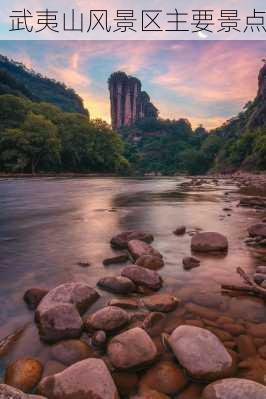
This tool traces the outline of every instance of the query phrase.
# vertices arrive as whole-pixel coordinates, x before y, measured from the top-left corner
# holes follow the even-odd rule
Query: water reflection
[[[224,183],[218,186],[211,185],[187,190],[179,185],[187,179],[183,178],[159,179],[131,179],[91,178],[89,179],[60,179],[4,180],[0,181],[0,296],[1,303],[0,316],[1,329],[0,338],[13,331],[16,326],[32,319],[32,315],[26,308],[22,300],[25,290],[34,286],[50,288],[67,281],[84,281],[94,286],[100,277],[117,274],[122,266],[102,266],[102,260],[114,254],[109,245],[110,237],[120,231],[134,229],[150,231],[155,235],[154,245],[164,255],[165,267],[160,271],[165,281],[163,290],[173,292],[187,302],[193,301],[220,309],[230,313],[237,318],[245,318],[251,321],[261,321],[266,320],[264,305],[258,300],[224,297],[220,292],[220,283],[238,284],[240,279],[235,270],[238,265],[250,272],[265,259],[265,255],[249,249],[243,243],[247,226],[257,219],[258,215],[254,210],[236,207],[237,202],[236,187]],[[191,271],[184,271],[182,265],[182,257],[190,255],[190,234],[178,237],[171,233],[181,224],[186,225],[188,231],[199,229],[221,232],[228,237],[230,245],[228,254],[220,257],[197,255],[201,260],[201,266]],[[22,354],[38,354],[42,357],[48,356],[39,341],[35,327],[31,325],[28,329],[12,357]],[[106,303],[110,295],[102,292],[103,297],[96,307]],[[81,268],[76,264],[81,261],[87,261],[92,265],[87,268]],[[229,212],[222,209],[229,206],[233,209]],[[230,191],[230,196],[224,195],[226,191]]]

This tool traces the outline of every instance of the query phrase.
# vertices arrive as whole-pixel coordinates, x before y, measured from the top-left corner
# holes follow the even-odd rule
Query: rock
[[[139,266],[149,269],[153,270],[157,270],[163,267],[164,266],[164,262],[162,258],[158,256],[148,255],[142,255],[136,260],[136,264]]]
[[[243,379],[235,378],[222,379],[224,380],[217,381],[207,386],[203,391],[203,399],[262,399],[266,399],[266,387],[262,385],[255,382]]]
[[[146,308],[147,308],[151,311],[160,312],[170,312],[174,310],[178,305],[181,301],[176,297],[172,295],[165,293],[161,294],[157,294],[150,296],[142,298],[142,302]]]
[[[261,346],[258,350],[259,355],[264,359],[266,360],[266,345],[262,345],[264,346]]]
[[[215,320],[219,317],[219,313],[216,311],[203,306],[192,303],[187,303],[185,306],[185,307],[189,312],[193,313],[202,318],[210,320]]]
[[[166,320],[166,316],[162,313],[158,312],[152,312],[147,315],[143,321],[142,326],[143,329],[151,336],[157,336],[163,332],[165,325]]]
[[[128,243],[128,249],[134,260],[136,260],[143,255],[151,255],[157,257],[161,257],[162,259],[162,255],[149,244],[148,244],[145,242],[139,240],[133,239],[135,240],[130,240]]]
[[[92,343],[95,347],[100,348],[104,348],[106,344],[107,339],[105,331],[101,330],[100,330],[96,332],[95,332],[92,337]]]
[[[265,274],[266,276],[266,266],[258,266],[256,269],[256,273],[263,274]]]
[[[170,397],[164,394],[154,390],[145,390],[145,391],[138,394],[134,396],[131,396],[130,399],[170,399]]]
[[[118,264],[127,262],[129,259],[129,257],[127,253],[125,253],[109,258],[105,259],[103,262],[104,265],[107,266],[113,264]]]
[[[139,378],[138,377],[136,373],[124,371],[113,371],[112,376],[116,385],[120,395],[123,397],[128,397],[136,392],[138,385]]]
[[[191,383],[178,397],[178,399],[200,399],[201,397],[201,393],[203,389],[203,386],[200,385],[195,383]]]
[[[255,283],[259,285],[263,283],[266,279],[266,275],[264,274],[255,273],[253,277]]]
[[[108,369],[103,360],[94,358],[90,358],[74,364],[58,374],[44,378],[40,383],[38,387],[39,393],[51,399],[61,399],[65,398],[70,399],[83,399],[87,398],[108,399],[117,399],[119,398],[116,387]]]
[[[175,229],[174,234],[177,235],[184,235],[186,232],[186,226],[180,225],[182,226],[179,226]]]
[[[266,202],[264,198],[258,197],[244,197],[246,198],[241,198],[239,204],[241,206],[251,207],[264,208],[266,207]]]
[[[156,357],[157,351],[155,345],[147,333],[142,329],[137,327],[126,331],[121,334],[114,337],[110,342],[107,349],[108,355],[113,366],[119,369],[128,369],[134,367],[139,367],[152,363]]]
[[[180,364],[185,368],[192,377],[196,379],[213,380],[225,375],[232,366],[232,358],[218,338],[209,331],[198,327],[181,325],[174,330],[169,339],[169,343]]]
[[[80,340],[73,339],[62,341],[52,346],[51,351],[53,358],[67,366],[69,366],[77,362],[85,359],[89,357],[92,352],[89,347],[86,343]]]
[[[152,234],[147,233],[138,231],[127,231],[114,236],[111,240],[111,246],[115,249],[127,249],[129,241],[135,239],[146,242],[146,243],[150,243],[154,240]]]
[[[258,223],[253,225],[248,228],[248,232],[250,237],[258,237],[266,238],[266,223]]]
[[[128,294],[133,293],[136,289],[136,287],[134,283],[129,279],[125,277],[118,276],[116,277],[105,277],[99,280],[97,284],[98,286],[107,291],[117,294]]]
[[[235,336],[237,336],[245,333],[245,327],[242,325],[235,323],[226,323],[222,326],[221,326],[224,330]]]
[[[126,309],[136,309],[139,307],[139,303],[138,299],[130,298],[114,298],[116,299],[112,299],[108,304],[110,306],[115,306],[120,307]]]
[[[42,378],[52,375],[56,374],[64,370],[66,367],[65,365],[59,362],[52,360],[50,360],[45,364],[43,373]]]
[[[5,384],[0,384],[0,398],[3,399],[46,399],[45,397],[36,395],[28,395],[21,391],[15,388]]]
[[[263,324],[255,324],[249,325],[248,331],[250,334],[251,335],[257,338],[265,338],[266,336],[266,323],[261,323]]]
[[[44,296],[48,293],[48,290],[43,289],[39,288],[32,288],[28,290],[27,290],[24,295],[23,298],[26,303],[31,310],[35,310]]]
[[[240,359],[244,359],[255,356],[257,351],[253,341],[251,337],[247,335],[240,335],[237,339],[237,345],[239,353]]]
[[[83,323],[79,312],[83,312],[99,298],[99,294],[93,289],[86,284],[80,283],[67,283],[59,286],[50,291],[42,300],[38,306],[35,313],[35,318],[38,325],[40,336],[44,341],[55,342],[61,339],[76,338],[80,336]]]
[[[159,274],[155,271],[146,269],[142,267],[134,265],[130,266],[128,266],[123,269],[121,273],[122,276],[128,278],[134,282],[135,284],[143,286],[151,289],[155,291],[160,289],[162,285],[162,280]]]
[[[243,378],[257,382],[262,384],[265,385],[266,365],[266,361],[258,356],[254,356],[256,357],[251,357],[242,361],[238,363],[238,377]]]
[[[193,251],[200,252],[216,252],[227,251],[228,249],[228,242],[227,238],[223,235],[219,233],[213,232],[201,232],[203,233],[198,233],[193,236],[191,240],[191,248]]]
[[[169,395],[174,395],[180,392],[186,385],[188,381],[182,371],[176,365],[173,361],[161,361],[146,371],[140,381],[140,387],[146,386],[151,389]]]
[[[38,360],[30,358],[22,358],[17,360],[13,363],[8,366],[5,373],[5,384],[6,384],[23,391],[24,392],[30,392],[39,382],[41,378],[43,370],[43,366]]]
[[[120,329],[130,322],[130,317],[128,313],[124,310],[118,307],[112,306],[107,306],[97,311],[91,315],[87,317],[84,321],[84,326],[87,331],[96,330],[102,330],[108,332],[115,331]]]
[[[185,270],[189,270],[196,267],[200,266],[200,260],[194,257],[186,256],[188,257],[184,257],[182,263],[183,261],[183,266]]]

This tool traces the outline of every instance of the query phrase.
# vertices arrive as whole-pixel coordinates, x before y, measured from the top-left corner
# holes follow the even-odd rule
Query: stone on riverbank
[[[24,300],[28,306],[30,310],[35,310],[45,295],[48,294],[49,291],[44,289],[38,288],[31,288],[26,291],[23,297]]]
[[[154,361],[157,355],[157,350],[155,345],[147,333],[142,329],[138,327],[135,327],[120,334],[114,337],[110,342],[107,349],[108,355],[113,366],[119,369],[128,369],[134,367],[140,367],[149,364]]]
[[[158,256],[148,255],[142,255],[136,260],[136,264],[139,266],[149,269],[153,270],[157,270],[163,267],[164,266],[164,262],[162,258]]]
[[[127,262],[129,259],[129,255],[126,253],[124,253],[113,257],[104,259],[103,262],[104,266],[107,266],[113,264],[118,264]]]
[[[121,272],[121,275],[128,278],[134,282],[135,284],[149,288],[155,291],[160,289],[162,285],[162,280],[159,274],[155,271],[146,269],[140,266],[134,265],[133,265],[125,267]]]
[[[134,283],[129,279],[125,277],[117,276],[112,276],[110,277],[105,277],[99,280],[97,284],[98,286],[104,290],[117,294],[128,294],[133,293],[136,289],[136,287]]]
[[[138,240],[143,241],[147,243],[151,243],[154,239],[152,234],[144,232],[136,231],[127,231],[119,234],[115,236],[111,239],[111,246],[115,249],[127,249],[128,247],[128,242],[135,239]]]
[[[83,312],[100,297],[99,295],[94,289],[83,283],[67,283],[59,286],[50,291],[42,300],[36,310],[35,314],[35,318],[38,325],[40,336],[44,341],[55,342],[61,339],[76,338],[80,336],[83,323],[79,313]]]
[[[203,399],[266,399],[266,388],[264,385],[251,381],[244,379],[234,378],[222,379],[224,380],[217,381],[207,386],[203,391]]]
[[[194,257],[186,256],[188,257],[184,257],[182,262],[185,270],[190,270],[199,266],[200,266],[200,260]]]
[[[44,397],[37,395],[28,395],[21,391],[15,388],[5,384],[0,384],[0,398],[3,399],[48,399]]]
[[[59,362],[63,363],[64,365],[69,366],[77,362],[85,359],[91,356],[92,352],[89,346],[84,342],[80,340],[71,339],[69,340],[65,340],[58,343],[52,346],[51,351],[53,358]]]
[[[108,332],[114,331],[118,330],[128,324],[130,320],[130,315],[126,311],[121,308],[113,306],[107,306],[97,311],[91,315],[87,317],[84,321],[84,326],[87,331],[98,330],[102,330]]]
[[[151,255],[157,257],[162,258],[162,255],[155,249],[149,244],[145,242],[140,240],[134,239],[135,240],[130,240],[128,243],[128,249],[130,253],[134,260],[136,260],[140,257],[144,255]]]
[[[217,337],[209,331],[198,327],[182,325],[176,328],[171,335],[169,339],[169,343],[180,364],[185,368],[192,377],[196,379],[213,380],[225,376],[232,366],[232,358],[226,349]]]
[[[259,237],[266,238],[266,223],[258,223],[253,225],[248,228],[248,232],[250,237]]]
[[[119,399],[118,393],[116,387],[108,369],[102,359],[91,358],[86,360],[81,361],[69,367],[60,373],[44,378],[40,383],[38,387],[39,393],[51,399],[60,399],[64,398],[71,399],[83,399],[87,398],[108,399]]]
[[[173,233],[178,236],[180,235],[184,235],[186,232],[186,226],[182,225],[180,226],[178,226]]]
[[[181,301],[176,297],[172,295],[165,293],[161,293],[163,294],[157,294],[149,296],[143,298],[142,301],[145,307],[147,307],[150,311],[163,312],[170,312],[174,310],[178,305]]]
[[[6,384],[23,391],[24,392],[30,392],[39,382],[41,378],[43,370],[43,366],[38,360],[30,358],[22,358],[17,360],[13,363],[8,366],[5,373],[5,384]]]
[[[107,304],[110,306],[116,306],[125,309],[137,309],[139,306],[139,300],[134,298],[117,298],[110,300],[111,301]]]
[[[186,385],[188,381],[185,376],[181,369],[177,367],[173,361],[164,361],[164,360],[157,363],[152,367],[146,371],[140,381],[141,391],[145,387],[169,395],[174,395],[181,391]]]
[[[200,252],[223,252],[228,250],[228,242],[227,238],[223,235],[219,233],[213,232],[201,232],[203,233],[198,233],[193,236],[191,242],[191,248],[193,251]]]

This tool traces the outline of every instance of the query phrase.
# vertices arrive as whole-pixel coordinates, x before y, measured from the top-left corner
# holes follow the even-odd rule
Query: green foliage
[[[77,112],[88,115],[88,111],[84,108],[83,101],[73,89],[69,88],[64,84],[48,78],[37,73],[20,63],[10,60],[6,57],[0,55],[0,94],[9,94],[26,97],[34,101],[47,102],[55,105],[65,112]]]
[[[90,121],[88,116],[77,113],[64,113],[58,108],[50,104],[32,102],[26,99],[10,95],[1,95],[0,100],[0,167],[1,171],[13,172],[17,171],[21,172],[52,171],[87,172],[124,172],[129,169],[129,162],[123,157],[124,147],[121,137],[110,128],[108,124],[100,120]]]

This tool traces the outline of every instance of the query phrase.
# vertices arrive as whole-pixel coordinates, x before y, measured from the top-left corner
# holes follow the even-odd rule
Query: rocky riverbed
[[[159,194],[171,208],[183,195],[189,203],[199,201],[197,210],[203,211],[201,198],[205,198],[207,224],[202,217],[197,216],[197,223],[191,223],[189,209],[184,207],[185,216],[173,221],[172,209],[165,214],[171,220],[159,235],[156,231],[143,229],[117,229],[106,243],[110,250],[97,255],[100,273],[93,274],[90,256],[78,262],[85,266],[75,265],[83,271],[71,280],[64,278],[52,287],[40,282],[19,293],[19,307],[24,307],[28,317],[13,328],[7,317],[1,332],[0,351],[3,372],[0,396],[4,398],[93,399],[125,398],[136,399],[266,399],[266,311],[263,291],[266,287],[266,248],[264,244],[266,221],[266,197],[256,191],[251,196],[250,177],[241,175],[226,179],[220,177],[183,179],[177,182],[177,196],[167,191]],[[222,284],[238,287],[249,287],[250,291],[222,290]],[[250,280],[245,283],[235,270],[240,265]],[[156,206],[152,216],[160,215],[160,225],[164,226],[163,210]],[[253,179],[262,188],[264,180],[261,175]],[[219,212],[210,217],[212,202]],[[120,196],[120,207],[112,208],[115,212],[122,212]],[[241,192],[248,189],[248,195]]]

